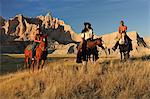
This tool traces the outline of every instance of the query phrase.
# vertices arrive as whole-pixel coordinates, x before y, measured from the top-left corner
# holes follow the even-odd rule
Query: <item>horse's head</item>
[[[96,43],[100,48],[102,45],[102,37],[96,39]]]
[[[46,45],[46,40],[47,38],[42,36],[40,40],[41,41],[39,45],[39,46],[43,51],[45,49]]]

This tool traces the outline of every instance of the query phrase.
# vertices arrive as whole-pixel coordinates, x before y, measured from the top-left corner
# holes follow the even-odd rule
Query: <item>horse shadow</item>
[[[134,61],[139,60],[146,61],[150,61],[150,55],[142,55],[144,56],[136,57],[131,57],[130,60]]]

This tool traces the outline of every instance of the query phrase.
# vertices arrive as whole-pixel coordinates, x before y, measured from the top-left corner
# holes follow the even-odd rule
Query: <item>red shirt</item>
[[[119,26],[118,31],[120,34],[125,33],[126,33],[127,29],[127,26]]]
[[[34,38],[34,42],[39,42],[40,43],[41,42],[41,38],[39,34],[38,36],[37,33]]]

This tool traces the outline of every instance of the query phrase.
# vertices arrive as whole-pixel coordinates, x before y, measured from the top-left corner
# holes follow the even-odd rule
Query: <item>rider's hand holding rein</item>
[[[35,36],[34,41],[35,42],[40,43],[41,42],[40,37]],[[37,38],[38,38],[38,39],[37,40]]]

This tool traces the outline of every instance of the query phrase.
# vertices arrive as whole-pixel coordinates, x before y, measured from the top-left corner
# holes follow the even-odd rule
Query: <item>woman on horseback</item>
[[[119,44],[119,43],[122,43],[122,42],[128,42],[129,44],[128,45],[130,46],[130,50],[132,50],[132,43],[129,43],[129,42],[131,42],[132,40],[127,36],[126,32],[127,32],[127,26],[124,25],[124,21],[120,21],[120,26],[119,26],[118,31],[119,32],[116,39],[117,39],[117,41],[114,47],[112,48],[114,51],[116,50]],[[122,41],[121,39],[124,39],[125,41]],[[128,41],[130,41],[128,42]]]
[[[92,41],[93,37],[93,30],[90,23],[86,22],[84,24],[84,28],[81,33],[81,36],[83,40],[86,40],[91,39]]]
[[[32,47],[32,60],[34,60],[35,53],[36,51],[35,52],[37,45],[39,45],[41,41],[42,32],[40,32],[40,28],[38,28],[36,32],[36,34],[34,38],[34,41]]]
[[[94,36],[93,34],[93,30],[90,23],[89,22],[85,22],[84,24],[84,28],[81,33],[82,42],[81,40],[80,44],[78,48],[77,60],[77,63],[81,63],[81,58],[79,56],[81,55],[78,55],[80,52],[79,53],[80,50],[78,49],[83,49],[82,50],[84,49],[84,51],[82,51],[83,61],[87,61],[85,57],[86,57],[87,51],[86,53],[87,46],[87,42],[88,40],[92,41]],[[96,58],[98,58],[98,52],[96,47],[94,48],[95,52]]]

